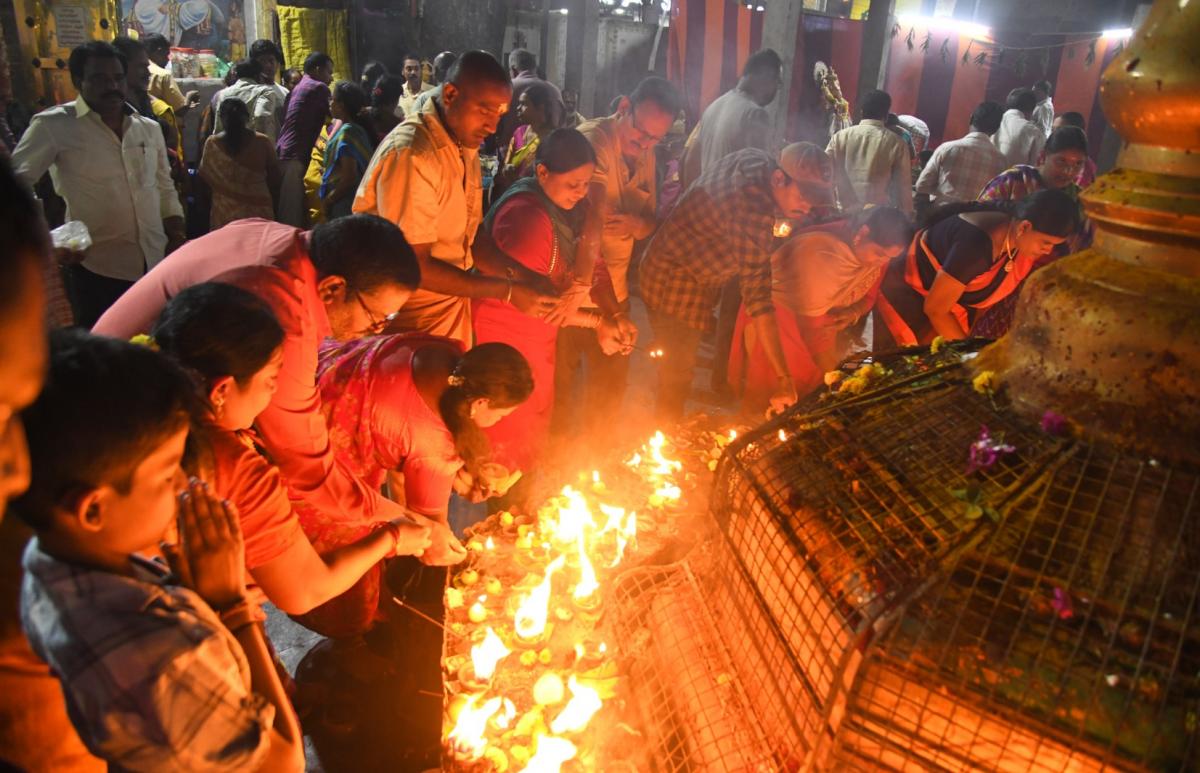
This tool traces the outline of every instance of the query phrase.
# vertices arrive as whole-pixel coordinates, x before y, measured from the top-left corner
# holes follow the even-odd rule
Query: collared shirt
[[[211,280],[239,286],[263,300],[272,310],[284,330],[283,360],[275,394],[254,425],[292,489],[300,492],[308,503],[333,516],[370,520],[398,517],[402,510],[334,462],[315,382],[319,344],[331,334],[327,313],[317,290],[318,275],[308,254],[307,239],[300,229],[261,219],[243,219],[187,243],[125,293],[95,324],[93,333],[124,339],[149,331],[169,300],[187,288]]]
[[[1004,156],[1006,167],[1021,165],[1037,165],[1045,143],[1046,137],[1039,128],[1027,119],[1021,111],[1014,108],[1006,111],[1003,116],[1000,128],[993,137],[993,142]]]
[[[584,122],[578,129],[591,143],[597,157],[592,182],[604,186],[609,213],[631,213],[654,219],[656,207],[656,187],[655,156],[653,148],[647,150],[638,157],[631,167],[622,154],[617,128],[617,116],[608,116]],[[615,233],[606,227],[602,235],[601,256],[610,274],[617,300],[622,303],[629,297],[627,275],[635,240],[629,234]]]
[[[397,108],[400,113],[405,116],[418,110],[417,102],[420,95],[432,90],[436,87],[426,82],[422,82],[419,87],[415,92],[410,88],[407,81],[405,81],[401,98],[398,101]]]
[[[1047,98],[1037,103],[1034,109],[1031,121],[1042,131],[1047,139],[1051,133],[1055,116],[1053,103],[1051,97]]]
[[[473,267],[471,246],[482,217],[482,176],[477,147],[464,147],[448,133],[441,116],[439,101],[430,99],[421,111],[408,117],[384,138],[363,175],[353,205],[353,212],[375,214],[397,224],[411,245],[431,244],[431,256],[464,271]],[[397,327],[448,336],[469,344],[471,338],[470,301],[418,288],[395,317]]]
[[[286,116],[279,133],[277,149],[279,159],[309,162],[312,150],[329,114],[331,94],[328,85],[305,74],[299,84],[293,89],[287,102]]]
[[[159,66],[153,62],[149,63],[150,74],[149,95],[164,101],[174,110],[178,110],[186,105],[186,97],[179,88],[170,70]]]
[[[704,172],[688,189],[652,239],[639,272],[642,297],[648,307],[671,316],[698,330],[711,327],[714,307],[723,284],[736,277],[740,280],[740,290],[747,313],[754,317],[774,310],[771,294],[771,256],[778,245],[773,233],[775,206],[769,187],[770,175],[777,165],[767,152],[747,148],[725,157],[714,167]]]
[[[766,149],[769,126],[768,112],[740,89],[734,88],[717,99],[704,110],[699,126],[700,173],[713,166],[727,155],[745,148]]]
[[[892,206],[911,214],[913,209],[910,154],[905,141],[878,120],[864,119],[859,124],[840,131],[831,138],[827,148],[835,169],[844,171],[844,175],[834,173],[842,206],[855,199],[858,203]],[[852,190],[846,190],[847,181]]]
[[[119,138],[81,98],[37,113],[13,154],[14,171],[32,187],[49,170],[57,193],[67,201],[66,219],[85,222],[93,242],[82,265],[95,274],[127,281],[135,281],[163,258],[168,240],[162,222],[167,217],[182,217],[182,207],[172,181],[160,124],[131,112],[123,120],[123,135]]]
[[[982,132],[970,132],[961,139],[943,143],[937,147],[918,179],[916,187],[917,193],[931,195],[933,205],[975,200],[990,180],[1005,169],[1005,159],[988,136]]]
[[[264,134],[274,141],[279,137],[280,130],[278,120],[283,108],[283,103],[275,86],[271,84],[264,84],[248,79],[240,79],[232,85],[221,90],[217,99],[214,114],[214,133],[222,132],[223,128],[219,112],[220,104],[229,99],[238,99],[246,104],[250,117],[250,126],[253,130]]]
[[[37,537],[26,546],[21,600],[22,624],[34,650],[60,678],[71,721],[89,749],[119,769],[169,771],[255,770],[267,754],[275,708],[252,690],[250,670],[243,651],[212,610],[194,591],[167,583],[166,573],[147,567],[131,577],[63,562],[42,551]]]

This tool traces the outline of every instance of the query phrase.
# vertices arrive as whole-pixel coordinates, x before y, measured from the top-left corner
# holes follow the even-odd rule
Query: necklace
[[[1015,255],[1015,250],[1011,249],[1009,244],[1011,233],[1011,224],[1006,232],[1006,236],[1004,246],[1005,257],[1007,259],[1003,270],[1007,273],[1011,272],[1014,265]]]

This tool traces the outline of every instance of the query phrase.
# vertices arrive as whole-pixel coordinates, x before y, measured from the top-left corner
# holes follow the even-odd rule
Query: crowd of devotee
[[[398,73],[371,61],[357,80],[333,81],[334,59],[319,50],[293,63],[272,40],[252,41],[211,100],[181,90],[167,67],[168,40],[147,35],[78,45],[67,62],[76,98],[43,110],[0,150],[0,509],[6,520],[0,761],[23,769],[302,770],[304,763],[301,699],[264,633],[265,603],[332,640],[353,640],[379,624],[390,598],[383,573],[396,556],[437,568],[467,555],[449,522],[451,500],[517,507],[537,491],[538,473],[564,447],[606,451],[628,410],[631,356],[654,348],[654,414],[663,426],[684,417],[701,390],[729,411],[760,419],[812,395],[847,354],[1005,333],[1027,276],[1091,240],[1077,194],[1096,177],[1081,114],[1055,112],[1049,83],[1039,82],[973,108],[967,133],[934,146],[920,116],[893,114],[890,94],[870,90],[848,107],[856,122],[818,141],[774,141],[768,107],[779,98],[783,61],[770,49],[749,56],[735,87],[690,117],[674,84],[654,75],[626,85],[605,116],[580,115],[578,94],[543,79],[536,56],[518,48],[503,61],[482,50],[406,56]],[[200,110],[199,161],[185,167],[181,116]],[[66,222],[86,226],[84,242],[49,232]],[[715,392],[696,383],[711,372]]]

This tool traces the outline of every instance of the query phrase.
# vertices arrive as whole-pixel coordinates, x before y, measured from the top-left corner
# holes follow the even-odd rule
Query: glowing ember
[[[580,600],[591,597],[599,587],[593,567],[587,556],[583,533],[580,532],[577,539],[580,567],[580,580],[573,593],[573,598]]]
[[[471,650],[471,655],[476,679],[483,681],[490,680],[495,670],[496,664],[511,652],[491,627],[489,626],[482,642],[473,646]]]
[[[535,639],[544,632],[551,593],[553,575],[564,565],[565,557],[561,555],[548,565],[542,582],[524,597],[514,616],[514,627],[519,637],[526,639]]]
[[[448,735],[452,748],[461,755],[471,759],[479,759],[483,754],[487,744],[484,734],[488,719],[500,709],[502,702],[500,697],[490,699],[478,708],[475,703],[483,696],[473,694],[467,700],[460,713],[455,726]]]
[[[536,741],[536,752],[529,760],[522,773],[558,773],[563,763],[574,758],[577,752],[575,745],[568,740],[549,736],[539,735]]]
[[[571,693],[572,697],[560,713],[552,722],[550,726],[552,732],[558,734],[579,732],[585,729],[593,716],[602,706],[602,701],[597,691],[579,683],[573,674],[568,681],[568,689]]]

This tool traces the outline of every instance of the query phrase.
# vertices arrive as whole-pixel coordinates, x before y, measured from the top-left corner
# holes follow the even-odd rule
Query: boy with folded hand
[[[28,492],[14,503],[15,512],[37,531],[25,551],[21,609],[23,626],[36,654],[45,659],[61,680],[70,718],[90,751],[121,770],[303,770],[301,730],[271,660],[260,624],[263,615],[245,596],[242,540],[236,511],[195,481],[185,487],[181,466],[193,414],[194,387],[182,372],[157,351],[68,329],[52,334],[47,386],[23,416],[29,440],[32,478]],[[178,520],[178,539],[172,547],[162,543]],[[174,570],[173,574],[157,559],[161,546]]]

